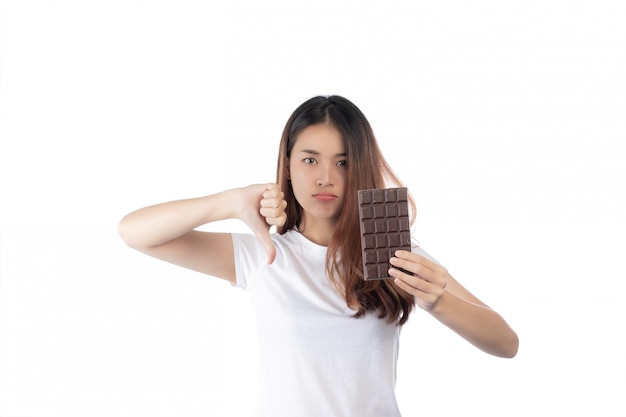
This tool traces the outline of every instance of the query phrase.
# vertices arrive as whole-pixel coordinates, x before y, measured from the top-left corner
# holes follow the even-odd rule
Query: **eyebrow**
[[[306,149],[302,149],[304,150],[300,150],[299,152],[313,155],[317,155],[318,156],[322,154],[318,151]],[[347,153],[345,152],[343,153],[341,153],[335,154],[335,157],[343,157],[347,156]]]

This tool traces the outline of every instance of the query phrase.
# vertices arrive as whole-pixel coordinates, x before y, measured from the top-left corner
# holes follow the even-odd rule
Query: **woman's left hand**
[[[400,288],[406,291],[415,297],[416,304],[421,308],[428,311],[432,309],[436,304],[445,291],[449,276],[447,269],[440,265],[410,251],[398,250],[390,260],[392,267],[389,271],[390,275],[394,278],[394,283]],[[396,268],[401,268],[414,274],[412,275],[406,273]]]

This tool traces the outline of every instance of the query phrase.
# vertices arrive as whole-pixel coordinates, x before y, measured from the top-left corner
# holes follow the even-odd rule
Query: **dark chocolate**
[[[389,259],[394,256],[395,251],[400,249],[410,251],[411,247],[410,228],[407,187],[364,190],[358,190],[358,196],[364,280],[390,279],[388,272],[390,266]]]

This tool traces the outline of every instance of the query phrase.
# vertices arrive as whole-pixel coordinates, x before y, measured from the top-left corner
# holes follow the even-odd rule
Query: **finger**
[[[424,292],[410,285],[401,279],[399,278],[394,278],[394,281],[393,279],[394,284],[408,293],[416,297],[422,297],[424,296]]]
[[[265,217],[278,217],[282,215],[285,211],[286,205],[287,207],[287,201],[283,200],[276,206],[262,206],[259,211],[262,216]]]
[[[393,257],[390,259],[390,263],[395,266],[399,267],[418,275],[427,280],[436,283],[445,287],[447,280],[447,269],[439,264],[433,262],[422,256],[406,251],[396,251],[397,257]]]
[[[446,269],[437,264],[438,270],[434,272],[422,265],[416,262],[411,262],[404,259],[397,258],[393,258],[389,260],[392,265],[389,271],[390,276],[395,277],[394,282],[397,286],[415,297],[416,304],[424,309],[429,310],[437,303],[440,297],[444,294],[448,275]],[[402,264],[410,273],[406,273],[396,268],[394,265]],[[413,271],[423,271],[423,272],[412,275]],[[422,257],[416,256],[413,260],[417,259]]]
[[[261,207],[275,208],[278,207],[282,206],[284,204],[286,207],[286,200],[284,200],[284,197],[282,191],[277,197],[267,198],[263,198],[260,203]]]
[[[268,243],[264,241],[264,245],[266,249],[268,256],[267,261],[268,265],[271,265],[274,261],[276,257],[276,249],[272,242]]]
[[[264,247],[267,253],[268,257],[268,264],[272,264],[274,262],[276,255],[276,248],[271,238],[269,233],[269,229],[265,229],[261,231],[256,231],[254,232],[257,237],[260,241]]]
[[[432,271],[420,263],[416,262],[413,260],[408,260],[404,258],[395,257],[391,257],[389,261],[392,266],[396,268],[400,268],[428,280],[433,279],[433,275]]]
[[[410,261],[420,264],[429,269],[434,271],[441,266],[440,265],[422,256],[407,250],[397,250],[394,254],[396,257]]]
[[[428,293],[434,290],[435,285],[427,281],[421,277],[416,275],[411,275],[395,268],[390,268],[388,272],[396,281],[400,281],[405,287],[418,290],[425,293]]]
[[[401,288],[411,294],[427,303],[433,303],[443,294],[444,290],[441,286],[429,282],[424,280],[419,277],[406,274],[401,271],[391,268],[389,272],[391,276],[395,278],[394,283]]]
[[[421,308],[427,310],[431,310],[438,300],[439,300],[440,296],[433,294],[428,293],[415,288],[409,285],[405,282],[398,278],[393,281],[397,287],[402,289],[413,296],[416,304]]]
[[[283,212],[279,215],[274,217],[266,217],[265,219],[267,224],[271,226],[283,226],[286,222],[287,216],[285,212]]]
[[[266,198],[272,198],[280,196],[282,193],[278,184],[272,183],[268,183],[266,186],[265,190],[263,193],[263,197]]]

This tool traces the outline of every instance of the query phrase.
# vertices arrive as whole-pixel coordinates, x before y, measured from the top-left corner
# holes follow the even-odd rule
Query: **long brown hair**
[[[280,145],[277,174],[277,181],[284,193],[287,204],[287,219],[285,225],[278,228],[278,233],[283,234],[289,230],[300,225],[302,218],[302,208],[297,201],[287,174],[291,152],[300,132],[309,126],[321,123],[330,123],[341,132],[346,150],[348,170],[346,188],[346,195],[337,226],[328,246],[326,265],[326,271],[334,286],[344,297],[348,306],[357,310],[355,317],[360,317],[367,311],[375,311],[381,319],[386,318],[390,323],[399,319],[399,326],[406,322],[414,306],[413,296],[395,286],[390,280],[363,281],[359,217],[357,195],[358,190],[390,187],[403,185],[384,158],[380,150],[371,127],[364,115],[352,102],[340,96],[317,96],[306,101],[295,110],[288,120],[283,132]],[[411,224],[414,220],[415,206],[412,198],[409,194],[409,202],[411,209]]]

